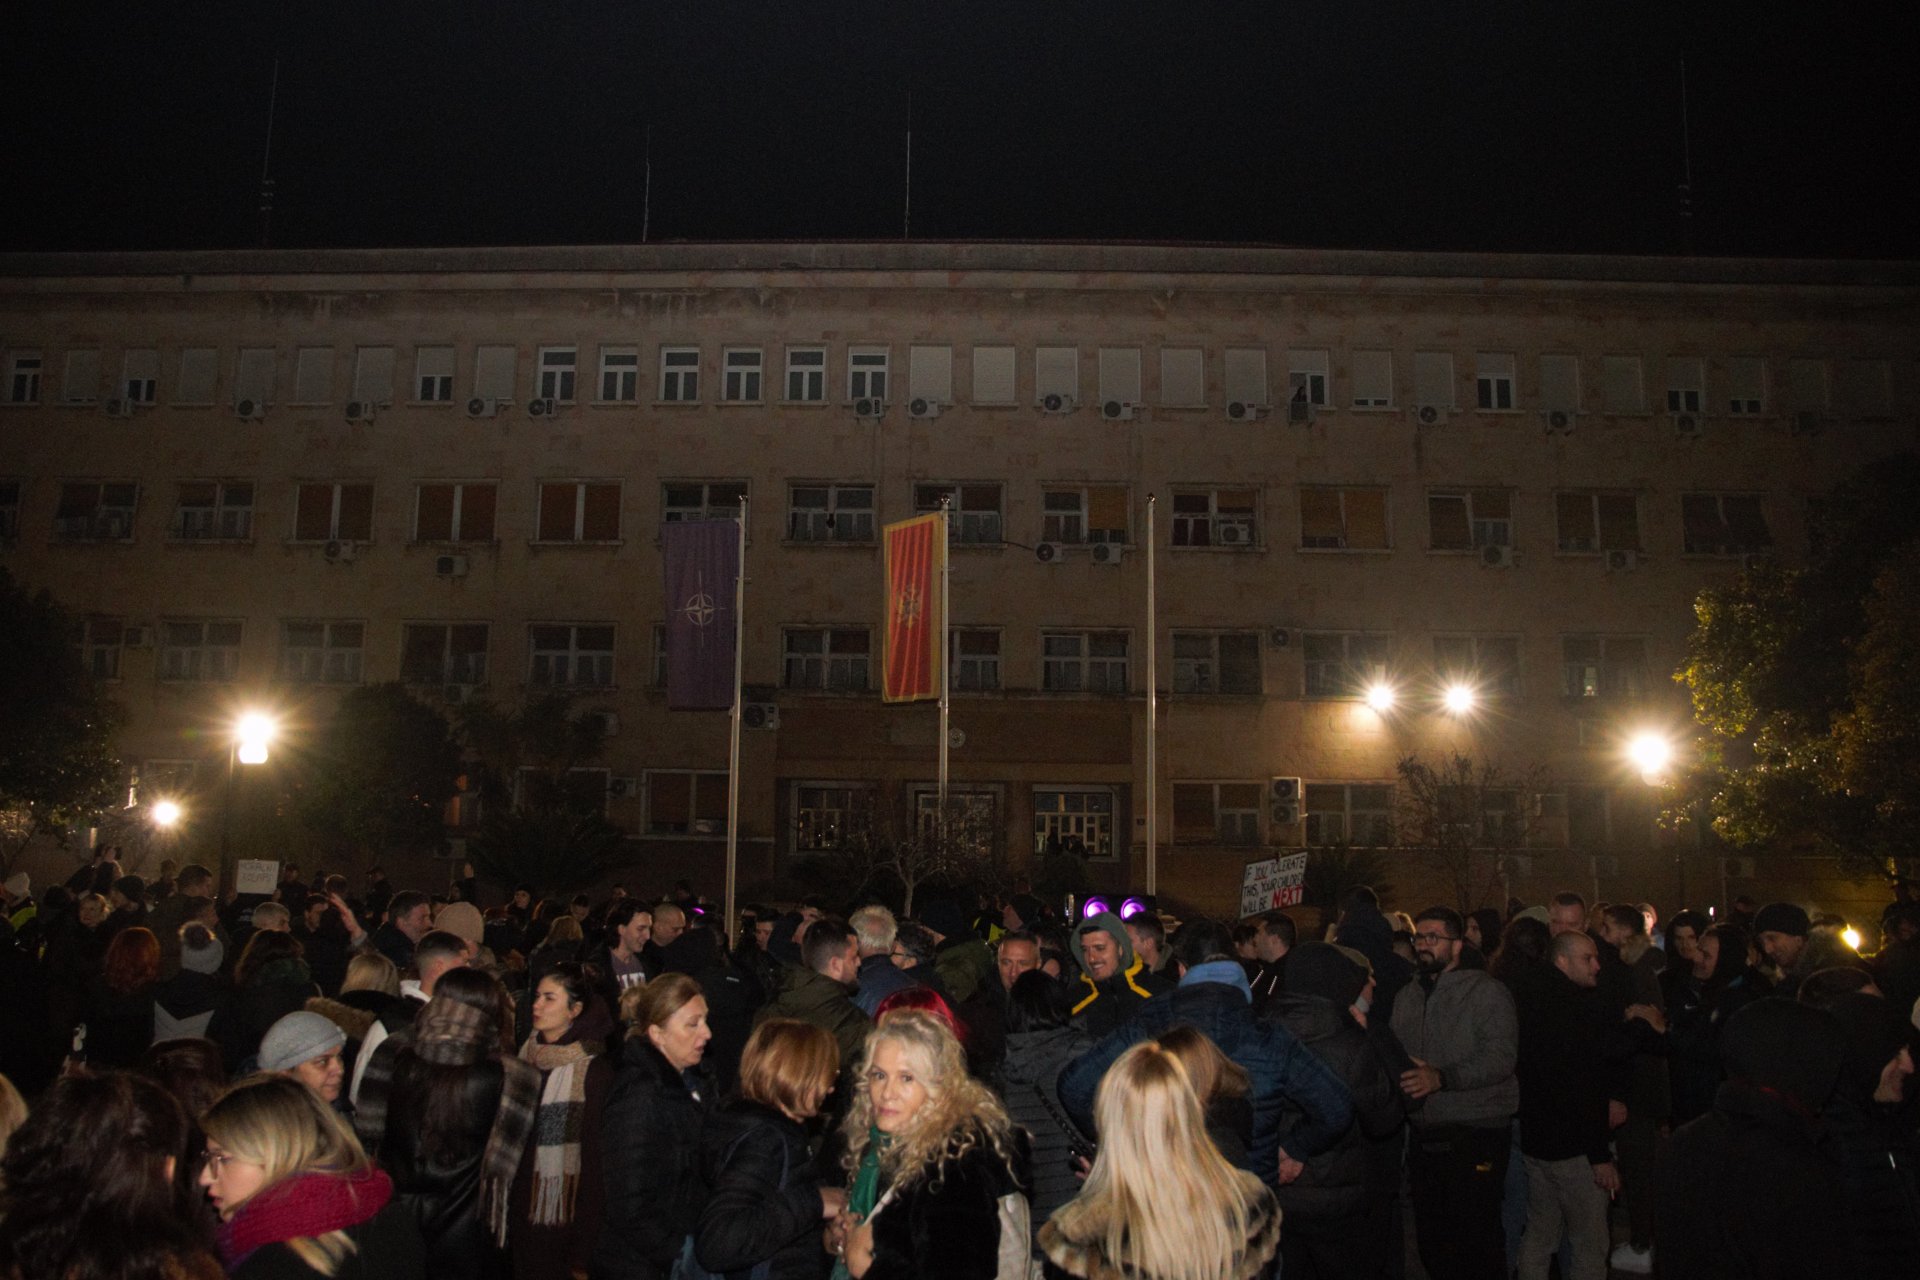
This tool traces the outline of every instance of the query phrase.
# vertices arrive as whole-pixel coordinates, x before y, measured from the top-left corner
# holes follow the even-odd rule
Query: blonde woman
[[[1207,1136],[1203,1108],[1185,1064],[1162,1044],[1147,1040],[1126,1051],[1107,1072],[1097,1093],[1096,1114],[1101,1137],[1098,1155],[1081,1194],[1054,1214],[1038,1235],[1049,1277],[1101,1278],[1124,1275],[1134,1280],[1246,1280],[1267,1275],[1280,1238],[1280,1215],[1272,1192],[1255,1176],[1231,1165]]]
[[[413,1216],[404,1205],[393,1203],[394,1187],[387,1175],[372,1165],[346,1122],[300,1081],[283,1075],[255,1075],[235,1085],[214,1102],[200,1121],[207,1140],[200,1180],[221,1220],[217,1243],[229,1275],[254,1280],[319,1276],[379,1280],[419,1277],[425,1265],[424,1245]]]
[[[945,1280],[991,1280],[1001,1273],[1003,1255],[1024,1261],[1028,1253],[1024,1188],[1015,1170],[1023,1161],[1009,1116],[993,1093],[968,1074],[963,1049],[948,1025],[933,1014],[915,1009],[888,1013],[869,1036],[856,1079],[859,1085],[846,1124],[846,1167],[853,1176],[848,1209],[858,1216],[833,1235],[847,1275],[859,1280],[905,1280],[912,1277],[941,1277]],[[1002,1238],[1001,1200],[1018,1194],[1018,1221],[1009,1223],[1007,1240]]]

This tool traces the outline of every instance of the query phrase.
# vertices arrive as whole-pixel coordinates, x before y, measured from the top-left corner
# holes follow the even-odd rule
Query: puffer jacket
[[[1030,1136],[1032,1155],[1031,1218],[1035,1230],[1058,1208],[1077,1194],[1081,1184],[1072,1167],[1075,1143],[1091,1148],[1091,1141],[1072,1122],[1058,1098],[1057,1080],[1064,1067],[1091,1047],[1092,1041],[1078,1027],[1064,1027],[1008,1035],[1001,1073],[1001,1094],[1010,1117]]]
[[[825,1262],[820,1171],[808,1148],[806,1129],[783,1114],[758,1103],[736,1099],[715,1111],[706,1128],[700,1160],[702,1178],[711,1189],[695,1233],[695,1254],[701,1265],[714,1273],[743,1272],[763,1262],[769,1263],[768,1280],[818,1280]]]
[[[789,965],[782,971],[780,987],[771,999],[752,1017],[754,1027],[772,1018],[792,1018],[820,1028],[833,1035],[838,1046],[843,1070],[858,1061],[873,1023],[851,999],[847,990],[838,983],[815,970]]]
[[[1405,1123],[1405,1098],[1367,1033],[1329,998],[1282,992],[1268,1003],[1261,1016],[1282,1026],[1339,1076],[1353,1096],[1355,1123],[1347,1128],[1333,1147],[1307,1160],[1300,1178],[1277,1190],[1278,1203],[1290,1221],[1302,1218],[1332,1218],[1363,1211],[1372,1193],[1392,1194],[1389,1188],[1378,1184],[1379,1149],[1395,1145]],[[1305,1116],[1289,1102],[1282,1112],[1280,1145],[1293,1152],[1289,1137]]]
[[[1518,1109],[1517,1052],[1517,1020],[1512,996],[1503,984],[1483,970],[1457,968],[1438,977],[1431,994],[1418,982],[1410,983],[1395,999],[1390,1026],[1410,1055],[1440,1070],[1443,1088],[1417,1103],[1411,1118],[1416,1128],[1457,1125],[1479,1128],[1505,1128]]]
[[[892,1192],[889,1202],[877,1208],[870,1220],[873,1228],[873,1262],[864,1280],[993,1280],[999,1273],[999,1198],[1022,1189],[1021,1170],[1010,1168],[983,1133],[965,1154],[943,1161]]]
[[[620,1066],[604,1115],[602,1138],[605,1212],[589,1273],[597,1280],[655,1280],[668,1275],[685,1239],[694,1231],[706,1198],[705,1185],[698,1173],[708,1092],[703,1075],[679,1072],[643,1037],[631,1036],[624,1042]]]
[[[1096,981],[1087,973],[1082,942],[1078,929],[1069,937],[1069,946],[1080,972],[1071,986],[1074,1016],[1091,1036],[1098,1038],[1114,1030],[1148,1000],[1171,989],[1172,980],[1147,970],[1143,959],[1135,953],[1121,919],[1110,912],[1101,912],[1086,921],[1114,939],[1119,952],[1118,971],[1106,980]]]

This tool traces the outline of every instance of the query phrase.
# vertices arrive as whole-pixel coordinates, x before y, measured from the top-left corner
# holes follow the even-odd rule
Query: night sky
[[[0,95],[10,193],[0,205],[0,248],[16,251],[238,247],[261,243],[258,189],[275,55],[281,63],[273,152],[275,247],[616,243],[642,240],[644,138],[652,127],[651,240],[899,238],[911,96],[914,238],[1229,241],[1368,248],[1914,257],[1920,248],[1914,167],[1915,33],[1909,5],[1401,1],[787,0],[511,0],[253,0],[249,3],[20,3],[0,31]],[[1694,217],[1680,218],[1682,58],[1691,92]]]

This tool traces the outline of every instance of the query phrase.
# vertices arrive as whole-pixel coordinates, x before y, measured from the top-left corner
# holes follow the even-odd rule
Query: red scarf
[[[347,1177],[324,1173],[295,1174],[251,1197],[218,1231],[218,1248],[229,1271],[264,1245],[315,1236],[355,1226],[370,1219],[388,1204],[393,1194],[393,1182],[385,1171],[370,1167],[360,1173]]]

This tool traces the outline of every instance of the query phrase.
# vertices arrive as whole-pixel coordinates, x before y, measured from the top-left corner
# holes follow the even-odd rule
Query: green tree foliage
[[[1695,602],[1696,623],[1678,679],[1688,690],[1702,734],[1694,761],[1674,786],[1674,813],[1704,803],[1716,835],[1748,848],[1806,847],[1850,861],[1857,871],[1889,867],[1920,840],[1920,754],[1915,717],[1920,701],[1920,457],[1910,453],[1877,463],[1839,488],[1821,507],[1813,529],[1816,551],[1803,571],[1757,566],[1726,587],[1703,592]]]
[[[444,714],[414,696],[402,683],[383,683],[352,689],[343,696],[331,720],[312,737],[305,758],[296,761],[293,804],[300,821],[336,854],[368,861],[392,852],[437,849],[444,838],[444,813],[460,774],[460,751]]]
[[[44,590],[31,593],[0,568],[0,874],[10,873],[14,858],[36,834],[78,825],[111,802],[123,770],[111,744],[120,709],[101,694],[69,644],[73,621]]]

